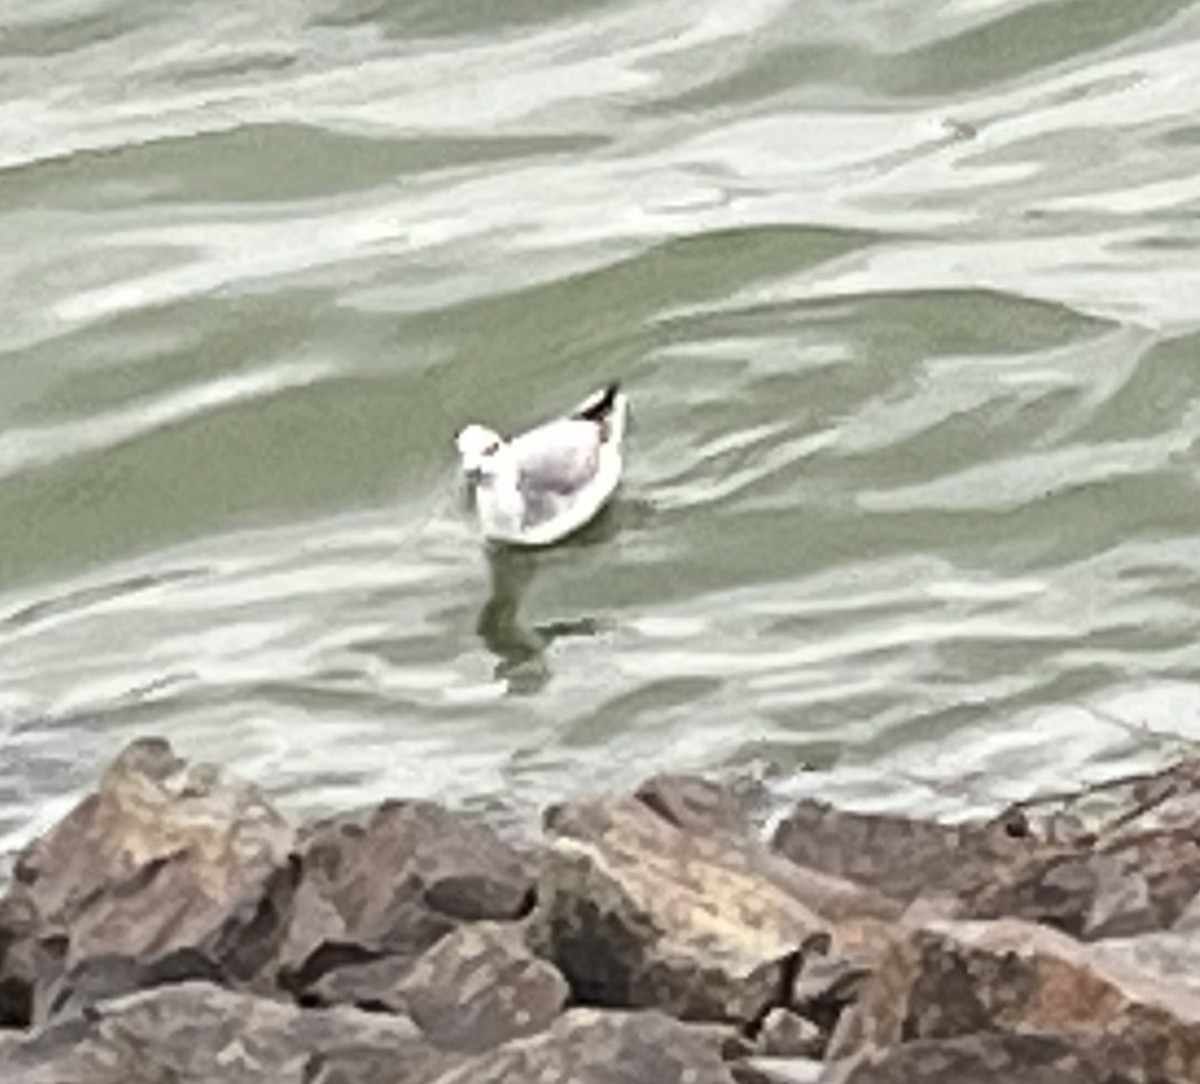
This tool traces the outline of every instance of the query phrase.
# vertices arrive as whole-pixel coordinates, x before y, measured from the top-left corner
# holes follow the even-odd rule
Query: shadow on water
[[[610,541],[620,529],[622,518],[619,504],[611,504],[594,520],[559,546],[545,550],[498,544],[489,546],[487,556],[490,575],[490,594],[479,615],[477,630],[485,645],[496,658],[495,677],[504,681],[510,695],[532,695],[543,689],[552,675],[545,656],[550,644],[562,637],[596,635],[602,624],[596,617],[584,616],[528,625],[521,621],[520,609],[527,592],[542,567],[568,550],[596,545]]]

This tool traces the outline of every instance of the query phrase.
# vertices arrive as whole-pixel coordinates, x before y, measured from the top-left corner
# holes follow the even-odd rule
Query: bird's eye
[[[489,456],[494,454],[499,450],[500,444],[498,441],[494,441],[483,450],[483,455]]]

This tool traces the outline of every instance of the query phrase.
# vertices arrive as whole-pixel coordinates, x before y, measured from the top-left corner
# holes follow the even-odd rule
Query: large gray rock
[[[984,1033],[949,1039],[919,1040],[868,1053],[849,1062],[831,1065],[820,1078],[820,1084],[1020,1084],[1137,1084],[1146,1078],[1121,1073],[1110,1051],[1093,1037],[1031,1034]]]
[[[1152,829],[1136,834],[1123,833],[1119,837],[1080,843],[1073,852],[1035,855],[1009,869],[996,871],[995,876],[964,895],[964,917],[1019,917],[1048,924],[1085,940],[1128,936],[1165,929],[1179,921],[1200,890],[1200,841],[1171,829]]]
[[[803,868],[820,871],[875,890],[905,904],[930,892],[950,896],[995,878],[997,872],[1031,851],[1040,851],[1043,844],[1025,833],[1024,822],[1002,818],[996,821],[950,825],[898,816],[847,812],[811,799],[798,802],[777,824],[772,839],[772,849]]]
[[[331,969],[306,988],[300,1000],[304,1004],[319,1006],[346,1004],[373,1011],[404,1012],[404,1007],[397,995],[397,989],[418,958],[407,955],[389,955],[362,961],[355,961]]]
[[[634,794],[636,798],[670,823],[685,831],[704,833],[748,834],[749,820],[747,807],[755,796],[717,781],[697,776],[659,774],[641,783]]]
[[[511,1084],[536,1081],[548,1084],[735,1084],[732,1076],[711,1044],[680,1023],[656,1011],[621,1012],[575,1009],[561,1016],[550,1029],[531,1038],[512,1041],[457,1066],[437,1078],[436,1084]]]
[[[475,1053],[546,1028],[562,1010],[569,991],[565,980],[552,964],[531,954],[520,925],[482,922],[459,926],[418,957],[387,957],[366,963],[348,965],[326,973],[310,990],[309,999],[322,1004],[351,1003],[361,1007],[400,1013],[413,1019],[431,1042],[444,1049]]]
[[[1087,941],[1158,931],[1187,921],[1200,891],[1200,761],[1184,761],[1152,775],[1119,780],[1028,803],[1019,811],[1043,844],[1027,847],[1013,862],[1000,863],[961,892],[961,917],[1019,917],[1048,924]]]
[[[834,1058],[873,1048],[883,1048],[918,1039],[948,1039],[980,1032],[1029,1033],[1089,1033],[1133,1051],[1131,1065],[1145,1077],[1162,1083],[1191,1084],[1200,1079],[1200,994],[1186,982],[1175,981],[1160,968],[1148,969],[1043,926],[1012,919],[989,922],[943,922],[902,933],[864,986],[856,1006],[841,1020],[828,1053]]]
[[[546,854],[538,889],[538,904],[529,925],[530,944],[565,974],[577,1002],[616,1007],[656,1007],[684,1019],[751,1022],[782,997],[804,942],[827,931],[825,920],[786,889],[786,865],[747,842],[736,845],[723,837],[686,832],[632,798],[565,807],[550,818],[549,830],[560,832]]]
[[[56,1025],[8,1050],[4,1084],[318,1084],[420,1084],[444,1071],[451,1059],[433,1049],[409,1019],[348,1008],[306,1009],[194,981],[140,992],[94,1006],[87,1019]]]
[[[302,878],[296,894],[288,936],[280,957],[280,983],[300,994],[332,968],[385,956],[415,957],[463,922],[514,919],[528,911],[534,882],[528,858],[506,843],[483,822],[445,810],[434,803],[389,801],[365,812],[320,821],[305,832],[301,845]]]
[[[8,896],[0,906],[0,990],[9,1024],[25,1005],[34,1020],[111,995],[160,982],[199,976],[233,984],[250,982],[261,974],[279,946],[298,872],[289,858],[293,829],[256,788],[227,778],[218,769],[178,759],[166,741],[145,738],[129,745],[103,775],[98,789],[19,856]]]
[[[935,898],[960,918],[1019,917],[1053,926],[1080,938],[1092,940],[1159,930],[1180,922],[1200,895],[1200,817],[1195,772],[1176,768],[1133,786],[1098,787],[1014,808],[992,821],[949,825],[894,816],[844,812],[814,801],[799,802],[777,826],[772,846],[801,867],[824,871],[873,888],[903,902]],[[1089,801],[1103,811],[1079,812]]]
[[[396,1000],[432,1042],[446,1049],[468,1052],[483,1051],[511,1039],[533,1034],[547,1028],[563,1009],[569,991],[565,979],[553,965],[532,955],[525,943],[523,932],[515,926],[483,922],[460,927],[423,953],[395,989]]]
[[[1156,979],[1170,986],[1183,986],[1200,997],[1200,939],[1192,933],[1165,931],[1128,938],[1109,939],[1096,943],[1092,951],[1098,959],[1111,961],[1118,966],[1137,969],[1142,974]]]

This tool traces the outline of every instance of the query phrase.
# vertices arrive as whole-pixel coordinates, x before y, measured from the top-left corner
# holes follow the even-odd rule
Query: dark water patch
[[[1151,345],[1140,354],[1119,392],[1096,405],[1076,435],[1077,439],[1097,443],[1160,437],[1169,433],[1175,433],[1176,460],[1182,468],[1188,453],[1194,451],[1200,436],[1200,332],[1171,337]]]
[[[968,92],[1015,81],[1020,78],[1061,65],[1076,67],[1107,52],[1128,49],[1130,43],[1165,25],[1192,6],[1189,0],[1147,0],[1134,6],[1118,0],[1059,0],[1053,3],[1030,4],[949,37],[908,51],[895,59],[879,83],[890,95],[937,97]]]
[[[42,598],[0,617],[0,630],[18,630],[115,600],[123,599],[133,594],[192,579],[203,573],[204,569],[163,569],[150,573],[140,574],[117,580],[88,585],[52,598]]]
[[[484,0],[458,0],[450,5],[436,0],[411,0],[399,4],[391,0],[331,0],[320,6],[313,19],[314,25],[339,26],[374,24],[389,36],[402,39],[441,38],[459,35],[497,35],[538,24],[579,17],[576,9],[557,0],[519,0],[499,6]],[[602,0],[597,4],[589,5],[588,14],[595,17],[606,7],[615,4],[616,0]]]
[[[401,178],[508,160],[585,154],[605,145],[601,137],[560,135],[391,138],[369,137],[301,124],[247,123],[234,127],[92,150],[76,150],[66,156],[19,164],[0,171],[0,204],[93,208],[107,191],[111,205],[154,203],[270,203],[313,200],[400,182]]]
[[[0,57],[47,58],[87,49],[99,43],[117,39],[144,24],[150,10],[145,4],[108,2],[88,5],[89,9],[75,14],[29,19],[27,13],[20,21],[10,22],[0,35]]]
[[[422,392],[419,382],[347,378],[298,387],[272,388],[179,418],[151,432],[126,436],[113,446],[96,447],[10,479],[0,489],[0,582],[10,585],[27,582],[48,567],[79,570],[130,552],[144,552],[208,533],[276,523],[336,505],[345,508],[387,504],[399,497],[396,465],[403,462],[408,478],[429,477],[441,467],[449,436],[437,406],[415,413],[403,427],[394,423],[400,401],[411,411]],[[379,439],[364,440],[364,432],[377,431]]]
[[[686,712],[690,704],[719,692],[722,684],[717,677],[676,675],[668,679],[646,682],[637,690],[609,700],[592,711],[575,717],[570,726],[558,735],[559,745],[566,750],[576,747],[588,747],[609,740],[627,727],[657,731],[668,730],[677,722],[682,722],[678,714]]]

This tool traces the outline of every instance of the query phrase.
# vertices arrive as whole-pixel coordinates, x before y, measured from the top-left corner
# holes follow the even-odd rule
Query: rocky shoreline
[[[161,739],[133,742],[104,773],[96,791],[19,856],[0,911],[0,1080],[10,1084],[466,1084],[540,1081],[567,1084],[1191,1084],[1200,1080],[1200,762],[1008,809],[996,819],[954,826],[798,803],[762,841],[735,789],[698,778],[654,777],[634,793],[567,803],[546,811],[543,833],[526,838],[430,802],[399,800],[306,824],[291,824],[258,789],[210,766],[185,762]]]

